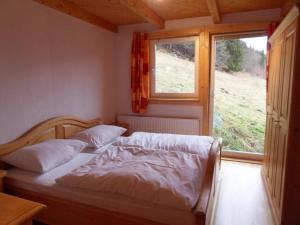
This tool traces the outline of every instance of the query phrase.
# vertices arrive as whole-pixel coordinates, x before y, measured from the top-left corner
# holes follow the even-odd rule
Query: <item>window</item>
[[[151,66],[151,91],[150,95],[151,99],[186,100],[198,100],[199,97],[198,78],[199,44],[199,38],[198,37],[173,38],[169,39],[155,40],[151,41],[150,49],[151,59],[150,58]]]

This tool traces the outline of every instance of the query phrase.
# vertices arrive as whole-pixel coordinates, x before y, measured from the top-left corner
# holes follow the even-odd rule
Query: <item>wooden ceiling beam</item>
[[[221,15],[219,11],[218,5],[217,4],[217,0],[206,0],[207,5],[211,16],[215,24],[216,23],[220,23],[221,19]]]
[[[78,18],[87,22],[103,28],[110,31],[114,32],[118,32],[118,26],[115,25],[99,17],[92,14],[73,3],[65,0],[32,0],[34,1],[67,14],[74,17]]]
[[[156,26],[157,28],[162,29],[165,27],[165,22],[163,18],[162,18],[153,10],[142,0],[120,0],[120,2],[135,13],[142,17],[147,21],[152,24]]]

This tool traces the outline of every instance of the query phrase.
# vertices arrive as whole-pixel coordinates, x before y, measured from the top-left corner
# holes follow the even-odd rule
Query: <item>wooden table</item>
[[[0,192],[0,225],[27,225],[32,224],[32,221],[33,217],[46,207],[45,205],[31,201],[20,198]]]

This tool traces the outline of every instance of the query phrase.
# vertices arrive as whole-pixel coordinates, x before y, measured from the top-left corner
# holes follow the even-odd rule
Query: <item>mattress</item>
[[[27,189],[38,193],[50,195],[56,197],[97,207],[104,209],[136,216],[166,224],[179,225],[185,224],[186,225],[191,225],[196,223],[192,212],[149,204],[120,195],[84,190],[76,188],[69,188],[58,185],[55,181],[55,179],[64,175],[81,165],[85,164],[95,156],[95,154],[81,153],[73,159],[67,163],[60,166],[44,174],[39,174],[15,168],[8,170],[7,177],[12,180],[18,181],[20,188]]]

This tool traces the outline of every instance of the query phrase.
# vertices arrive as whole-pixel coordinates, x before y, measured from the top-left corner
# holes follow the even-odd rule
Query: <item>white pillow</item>
[[[43,142],[33,145],[24,147],[1,158],[1,160],[16,167],[27,170],[35,172],[42,173],[46,172],[52,169],[69,161],[73,158],[82,150],[87,147],[87,143],[78,140],[60,139],[54,139],[47,141]]]
[[[92,128],[88,129],[76,134],[71,138],[76,139],[77,139],[85,142],[89,144],[89,147],[94,147],[99,148],[112,141],[116,138],[120,136],[127,131],[126,130],[125,128],[111,125],[99,125]]]

